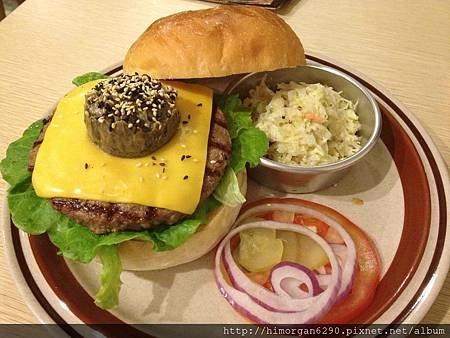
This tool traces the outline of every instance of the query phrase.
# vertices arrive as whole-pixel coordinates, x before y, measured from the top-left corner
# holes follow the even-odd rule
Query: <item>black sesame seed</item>
[[[185,157],[185,155],[182,155],[181,160],[182,161],[184,161]]]
[[[198,106],[199,107],[200,107],[204,104],[200,103],[196,105]]]
[[[160,164],[159,162],[159,165],[164,167],[166,164],[161,162]]]
[[[188,175],[186,175],[183,177],[183,181],[184,180],[188,179]]]
[[[188,159],[192,157],[191,155],[186,155],[186,159],[187,157]]]
[[[162,172],[165,173],[165,169],[167,168],[163,168]]]
[[[89,167],[88,163],[85,163],[84,166],[85,169],[88,169]]]
[[[156,161],[157,158],[154,156],[151,157],[151,158]]]
[[[188,124],[188,121],[182,121],[183,124]]]
[[[191,115],[189,113],[188,116],[187,116],[189,120],[191,119]]]

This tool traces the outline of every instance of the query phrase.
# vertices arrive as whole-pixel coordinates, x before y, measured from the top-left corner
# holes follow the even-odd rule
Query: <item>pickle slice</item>
[[[287,231],[277,231],[277,237],[283,241],[284,249],[282,259],[284,261],[289,261],[301,264],[312,270],[321,267],[329,262],[329,258],[322,248],[314,240],[307,236]]]
[[[283,241],[277,238],[276,237],[276,230],[272,229],[255,228],[242,231],[240,234],[240,240],[238,258],[240,265],[250,272],[262,272],[270,269],[281,261],[283,253]]]

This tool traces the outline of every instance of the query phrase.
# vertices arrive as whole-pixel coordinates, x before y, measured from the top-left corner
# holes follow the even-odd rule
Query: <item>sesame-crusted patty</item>
[[[52,198],[51,203],[55,209],[98,234],[128,230],[139,230],[148,229],[161,224],[174,224],[189,215],[166,209],[127,203],[112,203],[100,201],[65,198]],[[223,175],[231,155],[231,140],[226,125],[226,120],[221,110],[217,109],[213,115],[208,142],[207,159],[201,195],[201,201],[209,197],[216,187]],[[42,142],[49,120],[47,120],[29,155],[29,171],[33,170],[36,157],[39,147]]]
[[[98,83],[86,94],[84,119],[88,134],[93,143],[97,145],[104,151],[112,155],[127,158],[142,157],[155,151],[169,141],[176,132],[180,121],[180,115],[175,106],[177,91],[170,86],[153,79],[147,75],[131,75],[121,74]]]

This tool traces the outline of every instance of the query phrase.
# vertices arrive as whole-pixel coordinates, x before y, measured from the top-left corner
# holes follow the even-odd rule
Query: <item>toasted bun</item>
[[[305,64],[304,50],[298,37],[288,24],[271,11],[257,7],[226,5],[204,10],[181,12],[158,20],[151,24],[130,48],[125,58],[124,65],[124,71],[130,74],[137,73],[148,74],[157,79],[181,79],[192,78],[221,77],[235,74],[264,71],[292,67]]]
[[[192,261],[199,258],[207,253],[214,248],[223,237],[228,233],[236,219],[242,205],[234,207],[223,206],[217,209],[209,216],[209,220],[207,224],[200,227],[197,232],[193,235],[183,244],[173,250],[156,252],[152,251],[152,246],[151,242],[137,241],[127,241],[119,245],[119,251],[123,267],[126,270],[140,271],[165,269]],[[247,179],[245,171],[238,173],[238,179],[241,191],[245,195],[247,188]]]

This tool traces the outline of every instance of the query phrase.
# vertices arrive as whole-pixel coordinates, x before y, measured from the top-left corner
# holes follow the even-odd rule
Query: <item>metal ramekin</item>
[[[239,94],[241,99],[246,98],[250,89],[255,88],[265,76],[266,85],[273,89],[277,83],[292,81],[310,83],[319,83],[333,87],[336,91],[340,91],[344,97],[358,103],[356,112],[360,118],[361,128],[359,134],[362,138],[362,147],[357,153],[343,160],[334,163],[311,167],[283,164],[263,157],[259,166],[249,170],[250,177],[259,183],[276,190],[292,193],[307,193],[316,191],[330,186],[342,178],[354,164],[361,160],[373,147],[379,138],[382,122],[378,105],[366,88],[351,77],[335,69],[320,65],[307,65],[299,67],[266,72],[252,73],[231,84],[226,90],[225,94]]]

